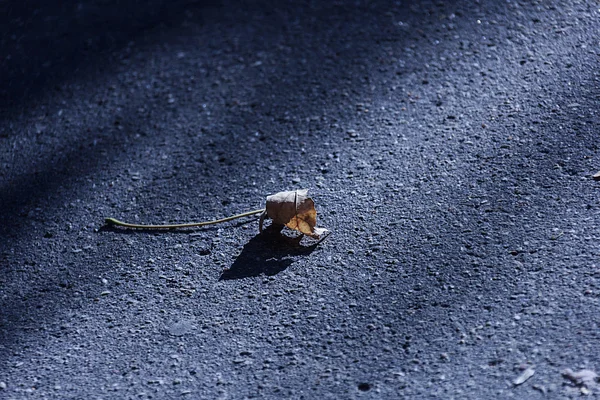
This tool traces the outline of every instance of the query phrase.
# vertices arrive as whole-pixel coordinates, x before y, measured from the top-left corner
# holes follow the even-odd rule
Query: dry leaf
[[[274,224],[279,225],[286,226],[291,229],[296,230],[306,235],[317,238],[328,232],[326,229],[316,227],[317,222],[316,219],[317,213],[314,205],[314,201],[308,196],[308,189],[301,190],[280,192],[267,197],[266,208],[265,213],[261,216],[260,229],[262,232],[262,223],[265,217],[272,219]]]

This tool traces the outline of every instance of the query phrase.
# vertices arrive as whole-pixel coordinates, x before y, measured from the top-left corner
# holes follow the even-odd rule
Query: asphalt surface
[[[600,124],[600,4],[596,1],[243,1],[57,1],[0,2],[0,399],[298,398],[309,399],[525,399],[595,397],[600,390],[593,378],[582,384],[564,377],[564,369],[600,371],[600,183],[591,178],[600,168],[598,135]],[[138,223],[171,223],[212,219],[262,207],[267,194],[309,187],[318,209],[319,224],[333,233],[317,246],[304,238],[300,244],[272,232],[260,235],[255,217],[204,229],[142,232],[102,227],[105,216]]]

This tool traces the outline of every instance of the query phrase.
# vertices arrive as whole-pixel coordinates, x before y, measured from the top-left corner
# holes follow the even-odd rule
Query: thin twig
[[[198,227],[210,225],[217,224],[252,215],[264,212],[266,209],[259,209],[216,220],[193,223],[174,224],[164,225],[153,225],[133,224],[120,221],[114,218],[106,218],[105,220],[106,224],[114,226],[119,226],[127,228],[136,229],[173,229],[194,227]]]

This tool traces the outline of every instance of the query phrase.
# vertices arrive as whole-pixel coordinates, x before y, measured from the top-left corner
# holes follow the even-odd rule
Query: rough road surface
[[[571,398],[600,393],[593,374],[600,370],[600,183],[591,178],[600,168],[600,4],[596,1],[522,0],[440,1],[97,1],[67,2],[36,0],[0,3],[0,399],[218,399],[269,398],[320,399],[514,399]],[[170,223],[212,219],[262,207],[267,194],[309,187],[319,212],[319,224],[334,233],[316,247],[271,234],[259,235],[255,217],[205,229],[144,232],[102,227],[105,216],[140,223]]]

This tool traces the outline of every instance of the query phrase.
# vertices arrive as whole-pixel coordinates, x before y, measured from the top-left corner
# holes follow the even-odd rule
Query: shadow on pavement
[[[269,226],[267,229],[253,237],[244,247],[241,253],[234,262],[229,269],[224,270],[218,281],[246,278],[258,276],[262,274],[269,276],[275,275],[285,270],[295,261],[297,257],[306,256],[312,253],[320,243],[320,241],[310,245],[306,245],[302,243],[303,236],[291,237],[282,234],[280,229]]]
[[[104,1],[68,2],[34,0],[25,2],[6,2],[0,9],[0,54],[4,55],[0,63],[0,69],[3,78],[0,82],[0,112],[7,112],[13,107],[26,107],[30,99],[51,90],[57,90],[62,82],[80,70],[87,70],[92,66],[106,62],[107,55],[123,47],[130,41],[134,40],[143,32],[161,24],[175,28],[184,17],[188,6],[212,6],[215,2],[199,0],[158,1],[142,2],[137,0],[121,1]]]

